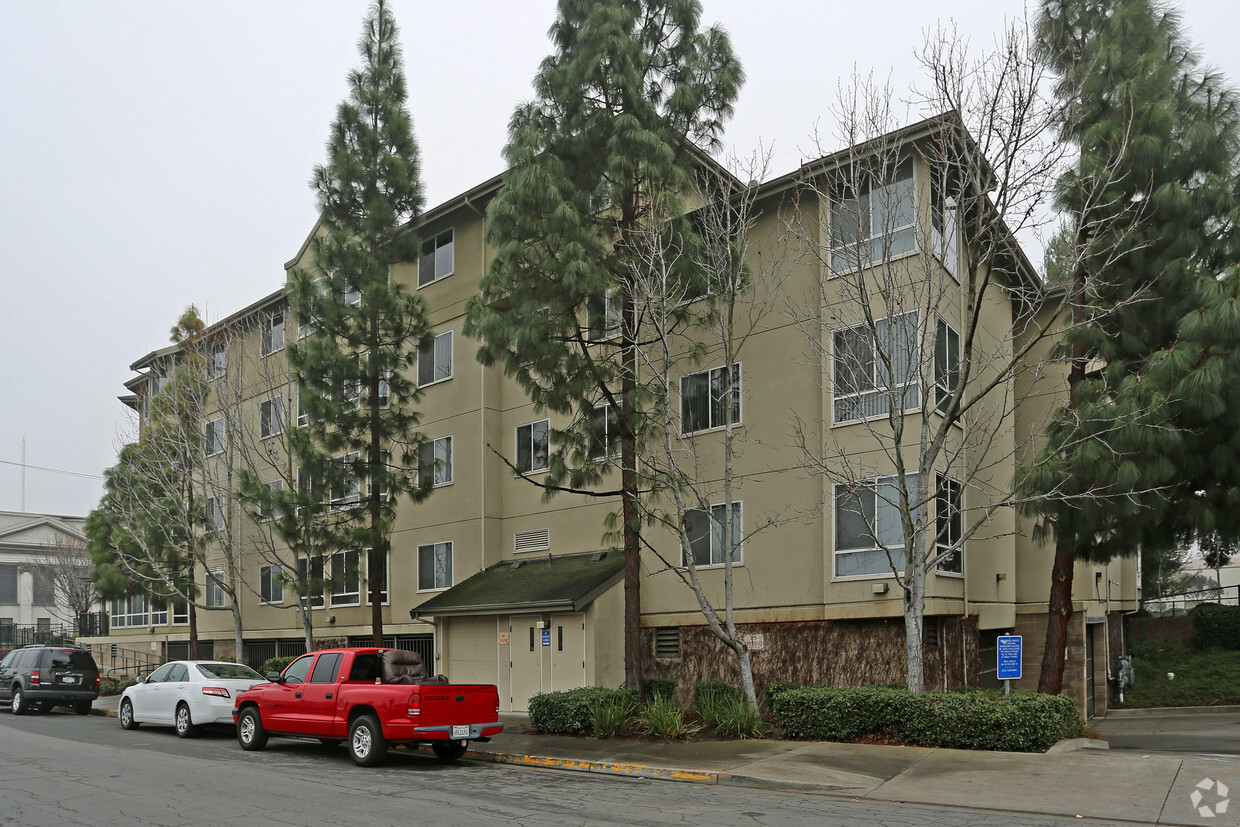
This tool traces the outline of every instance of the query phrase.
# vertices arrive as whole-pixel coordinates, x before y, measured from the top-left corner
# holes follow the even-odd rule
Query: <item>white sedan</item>
[[[118,713],[121,727],[128,730],[135,729],[142,723],[173,725],[179,737],[191,737],[199,726],[211,724],[234,724],[232,712],[236,695],[266,680],[254,670],[242,664],[210,661],[173,661],[165,664],[122,693]]]

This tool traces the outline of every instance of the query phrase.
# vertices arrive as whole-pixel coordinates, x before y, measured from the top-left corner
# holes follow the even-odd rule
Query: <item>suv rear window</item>
[[[88,653],[74,650],[52,650],[51,655],[51,667],[65,667],[78,670],[93,671],[97,668],[92,656]]]

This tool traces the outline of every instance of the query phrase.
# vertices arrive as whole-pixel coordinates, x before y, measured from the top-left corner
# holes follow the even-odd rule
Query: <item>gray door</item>
[[[1096,718],[1094,660],[1095,656],[1097,630],[1101,627],[1097,624],[1088,624],[1086,628],[1085,643],[1085,664],[1086,706],[1087,718]]]

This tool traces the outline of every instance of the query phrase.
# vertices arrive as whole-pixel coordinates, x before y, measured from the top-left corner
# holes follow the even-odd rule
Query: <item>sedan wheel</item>
[[[126,730],[131,730],[136,729],[141,725],[134,718],[132,703],[129,699],[124,699],[121,703],[118,715],[121,727]]]
[[[11,712],[15,715],[21,715],[26,714],[27,709],[23,691],[20,686],[13,688],[11,704]]]
[[[176,710],[175,717],[175,730],[178,737],[185,738],[192,737],[195,733],[196,729],[193,724],[188,706],[184,704],[179,704]]]

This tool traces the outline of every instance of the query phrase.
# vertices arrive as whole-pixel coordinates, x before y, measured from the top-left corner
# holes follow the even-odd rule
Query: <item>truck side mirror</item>
[[[279,684],[283,682],[281,673],[276,671],[270,671],[267,676],[267,680],[270,682]]]

